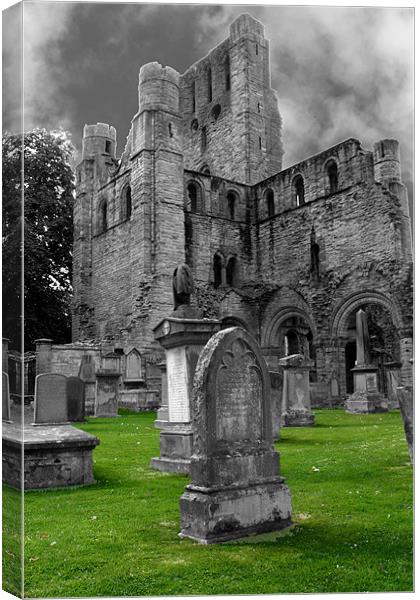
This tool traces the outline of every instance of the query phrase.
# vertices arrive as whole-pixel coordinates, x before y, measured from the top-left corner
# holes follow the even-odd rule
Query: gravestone
[[[67,378],[63,375],[52,373],[45,373],[36,376],[35,387],[34,424],[38,425],[45,424],[62,424],[68,422],[67,398]]]
[[[2,420],[6,422],[11,422],[10,415],[10,401],[9,378],[7,372],[2,372]]]
[[[398,397],[397,388],[401,386],[401,362],[395,361],[392,361],[384,363],[387,384],[387,388],[388,408],[391,410],[395,409],[399,409],[399,401]]]
[[[226,541],[255,533],[278,530],[291,525],[291,494],[279,472],[279,453],[273,450],[270,391],[270,381],[265,361],[255,340],[243,328],[233,327],[219,332],[212,336],[200,354],[195,375],[192,429],[193,433],[193,450],[190,469],[191,480],[180,500],[181,522],[180,537],[188,537],[206,544]]]
[[[67,378],[67,383],[66,387],[67,391],[68,420],[71,422],[81,422],[85,420],[84,416],[85,412],[84,383],[80,378],[71,376]]]
[[[312,361],[299,354],[295,354],[283,358],[279,360],[279,366],[283,368],[284,374],[283,380],[282,403],[281,425],[286,427],[289,426],[310,426],[314,425],[314,415],[311,410],[310,397],[309,376],[309,372],[313,365]]]
[[[401,416],[403,421],[404,428],[410,459],[413,464],[413,446],[414,434],[413,411],[413,388],[408,386],[398,386],[396,390],[398,398]]]
[[[275,371],[269,371],[269,374],[271,386],[271,391],[270,396],[271,400],[272,420],[272,426],[273,440],[276,441],[280,438],[281,416],[282,396],[283,374]]]
[[[161,372],[161,395],[160,404],[159,408],[157,412],[157,417],[154,424],[156,428],[160,428],[164,427],[169,418],[168,407],[168,392],[167,375],[166,362],[162,361],[157,365]]]
[[[92,355],[83,355],[81,361],[79,372],[79,377],[84,383],[85,415],[93,415],[95,410],[95,393],[96,387],[95,364]]]
[[[95,417],[118,417],[118,404],[119,382],[121,376],[120,367],[120,356],[114,352],[109,352],[102,357],[102,362],[101,369],[96,372]]]

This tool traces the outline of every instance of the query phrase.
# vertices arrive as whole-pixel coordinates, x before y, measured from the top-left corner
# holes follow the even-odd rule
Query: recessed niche
[[[191,123],[191,130],[194,132],[198,130],[198,125],[199,127],[198,121],[197,119],[193,119]]]
[[[212,109],[211,111],[211,115],[214,120],[217,120],[220,115],[221,112],[221,108],[220,104],[216,104]]]

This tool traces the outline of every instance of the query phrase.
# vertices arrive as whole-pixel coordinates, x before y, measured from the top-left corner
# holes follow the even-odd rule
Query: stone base
[[[352,414],[363,414],[384,412],[388,412],[388,404],[387,400],[383,394],[377,393],[355,392],[345,402],[345,411]]]
[[[218,543],[232,540],[254,534],[280,530],[290,526],[292,513],[290,489],[280,479],[276,482],[261,484],[239,489],[221,489],[213,491],[202,490],[191,485],[187,487],[180,500],[181,522],[181,528],[180,537],[187,537],[204,544]]]
[[[92,451],[100,442],[95,436],[79,430],[70,425],[52,426],[25,427],[23,432],[24,442],[22,442],[22,428],[16,424],[3,424],[3,482],[20,490],[22,479],[22,454],[23,452],[24,484],[24,490],[87,485],[93,484]]]
[[[155,457],[151,459],[150,468],[163,472],[172,473],[189,474],[190,468],[190,460],[178,458]]]
[[[283,427],[299,427],[314,426],[315,422],[315,417],[313,413],[309,411],[290,411],[283,414],[281,418],[281,423]]]
[[[160,457],[152,458],[150,466],[164,472],[168,472],[189,473],[190,462],[190,458],[192,454],[192,433],[190,425],[174,424],[167,422],[164,429],[160,432]]]

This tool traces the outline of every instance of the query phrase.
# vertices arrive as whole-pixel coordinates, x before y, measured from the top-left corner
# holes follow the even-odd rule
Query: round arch
[[[225,315],[221,320],[222,325],[222,329],[226,329],[225,328],[237,326],[242,328],[249,332],[249,328],[248,326],[243,319],[234,315]]]
[[[308,312],[300,308],[293,306],[285,306],[278,311],[263,330],[261,338],[261,345],[263,348],[274,347],[277,345],[277,337],[279,328],[284,321],[292,317],[299,317],[306,321],[312,332],[314,339],[316,336],[316,330],[313,321]]]
[[[372,290],[365,290],[351,295],[344,300],[339,305],[332,313],[331,326],[331,338],[346,337],[348,320],[352,312],[366,304],[378,304],[384,307],[390,313],[393,322],[397,330],[403,328],[403,321],[400,309],[390,297],[380,292]]]

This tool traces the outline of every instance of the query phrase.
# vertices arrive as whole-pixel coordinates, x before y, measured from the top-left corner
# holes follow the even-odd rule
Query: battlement
[[[141,66],[139,74],[139,112],[146,110],[162,110],[179,112],[179,81],[180,75],[176,70],[169,66],[163,66],[156,62],[152,62]]]
[[[401,182],[401,174],[400,155],[399,142],[394,139],[384,139],[375,143],[373,152],[374,162],[374,168],[375,180],[386,185],[392,182]]]

